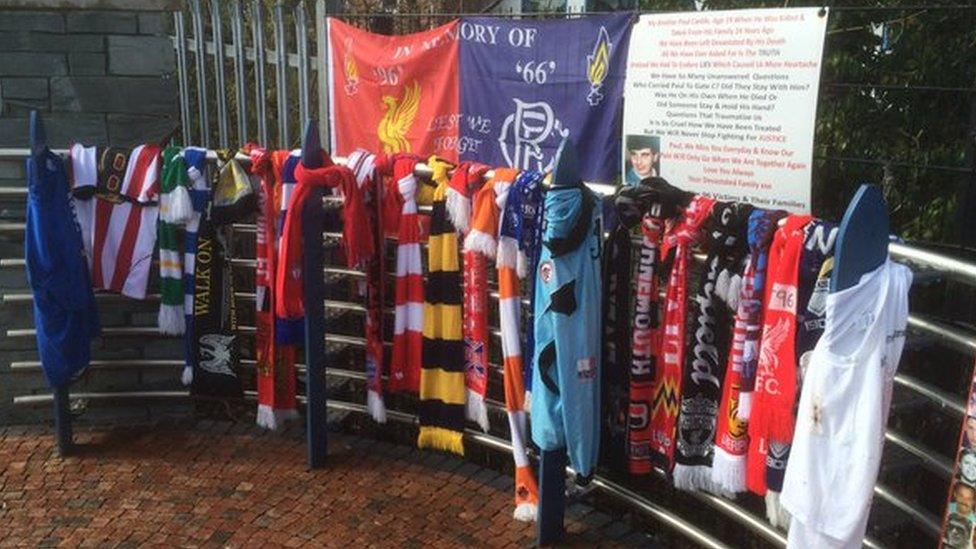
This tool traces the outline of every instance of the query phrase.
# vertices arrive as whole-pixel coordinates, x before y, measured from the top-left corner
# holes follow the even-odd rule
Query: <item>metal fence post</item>
[[[235,85],[237,108],[237,114],[238,146],[249,140],[246,101],[246,66],[243,21],[243,4],[238,1],[234,1],[233,6],[232,36],[234,43],[235,75]]]
[[[229,136],[226,92],[224,43],[223,39],[221,17],[221,7],[220,0],[211,0],[210,4],[211,10],[211,17],[212,35],[214,46],[215,92],[218,127],[218,142],[220,147],[225,148],[229,147]]]
[[[296,31],[296,50],[298,65],[297,69],[298,81],[299,123],[301,128],[306,127],[310,119],[309,97],[308,58],[308,34],[305,2],[301,1],[293,8],[293,15]]]
[[[176,38],[176,52],[178,71],[180,95],[180,105],[182,136],[184,146],[189,145],[191,141],[189,93],[188,72],[188,68],[186,52],[186,35],[184,15],[182,11],[176,11],[173,13]]]
[[[280,1],[274,5],[274,16],[273,20],[275,39],[276,81],[277,115],[278,143],[279,148],[291,148],[288,119],[289,115],[287,81],[287,57],[284,18],[284,3]]]
[[[331,140],[329,110],[329,78],[330,62],[328,50],[327,13],[326,0],[315,0],[315,10],[316,48],[318,65],[317,70],[317,93],[320,142],[326,144],[326,148],[332,151],[333,144]]]
[[[191,14],[194,33],[194,40],[196,51],[196,77],[200,134],[200,144],[206,148],[210,148],[209,130],[208,93],[207,88],[205,63],[206,47],[202,14],[201,0],[191,0]]]
[[[269,139],[267,124],[266,91],[265,71],[266,67],[264,24],[264,9],[262,0],[254,0],[252,4],[252,40],[254,51],[255,75],[255,105],[257,116],[257,132],[261,145],[267,147]]]

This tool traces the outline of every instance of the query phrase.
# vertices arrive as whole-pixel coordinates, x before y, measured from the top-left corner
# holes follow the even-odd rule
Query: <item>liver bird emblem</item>
[[[411,148],[406,136],[412,125],[419,109],[420,95],[420,86],[416,80],[404,87],[403,96],[398,100],[395,96],[385,95],[382,98],[384,113],[377,130],[377,134],[383,145],[384,152],[388,154],[402,152],[410,152]]]

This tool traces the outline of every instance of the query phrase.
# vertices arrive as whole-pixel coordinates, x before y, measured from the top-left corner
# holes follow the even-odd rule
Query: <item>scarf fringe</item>
[[[789,526],[791,518],[790,514],[781,503],[779,492],[768,490],[765,495],[766,509],[766,516],[771,525],[782,530],[787,530]]]
[[[298,411],[294,409],[273,409],[270,405],[258,405],[256,420],[256,424],[261,427],[271,430],[276,430],[281,427],[286,423],[300,418]]]
[[[531,391],[527,390],[524,392],[523,409],[528,414],[531,409]]]
[[[672,474],[675,488],[680,490],[689,491],[706,491],[715,495],[730,496],[731,494],[715,483],[713,481],[711,467],[702,465],[687,465],[676,462]]]
[[[191,365],[186,364],[182,372],[181,377],[181,381],[184,386],[190,386],[193,381],[193,370]]]
[[[716,445],[714,451],[711,469],[711,482],[722,491],[733,495],[747,490],[746,479],[746,455],[733,455]]]
[[[533,522],[537,521],[538,507],[537,503],[521,503],[516,506],[513,515],[514,519],[521,522]]]
[[[185,322],[184,305],[173,305],[161,304],[158,313],[158,326],[161,333],[165,335],[182,335],[185,331],[186,326]]]
[[[499,238],[496,250],[496,267],[501,268],[517,268],[519,259],[518,244],[513,238],[503,236]],[[521,277],[516,270],[517,276]]]
[[[373,420],[378,423],[385,424],[387,420],[385,403],[382,395],[370,389],[367,393],[367,408]]]
[[[467,235],[464,241],[463,251],[476,251],[481,253],[490,258],[495,258],[497,249],[497,243],[495,238],[491,235],[476,229],[472,229]]]
[[[163,196],[168,197],[168,205],[163,221],[173,224],[182,225],[186,223],[190,220],[194,213],[193,205],[187,188],[182,185],[177,185],[172,191]]]
[[[466,410],[465,417],[470,421],[477,423],[486,434],[489,430],[489,422],[487,412],[487,408],[484,400],[484,396],[470,389],[467,389]]]
[[[516,272],[519,279],[525,279],[528,274],[528,268],[529,262],[528,257],[524,251],[520,249],[517,254],[516,265]]]
[[[469,198],[465,196],[454,188],[448,188],[446,194],[445,205],[448,216],[451,222],[456,229],[463,234],[468,232],[470,228],[471,210],[472,206]]]
[[[417,444],[419,448],[427,448],[450,452],[463,456],[464,450],[462,440],[462,433],[438,427],[425,426],[420,428],[418,436]]]
[[[738,418],[743,421],[748,421],[751,415],[753,400],[753,391],[745,392],[744,391],[739,393],[739,399],[737,413]]]

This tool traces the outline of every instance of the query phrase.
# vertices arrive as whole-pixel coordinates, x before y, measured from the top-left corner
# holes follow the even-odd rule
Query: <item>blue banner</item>
[[[633,16],[630,12],[565,20],[515,21],[483,17],[463,18],[460,27],[460,127],[458,148],[461,159],[525,169],[550,170],[557,148],[564,137],[572,138],[578,148],[581,176],[587,181],[609,183],[619,177],[622,101],[626,59]]]

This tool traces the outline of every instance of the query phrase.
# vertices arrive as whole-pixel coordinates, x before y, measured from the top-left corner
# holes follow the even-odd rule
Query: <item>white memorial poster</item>
[[[810,212],[811,172],[816,109],[827,16],[822,8],[796,8],[656,14],[642,15],[632,33],[626,72],[623,144],[623,182],[630,185],[648,176],[661,176],[677,187],[723,200],[747,202],[761,207],[805,213]]]

